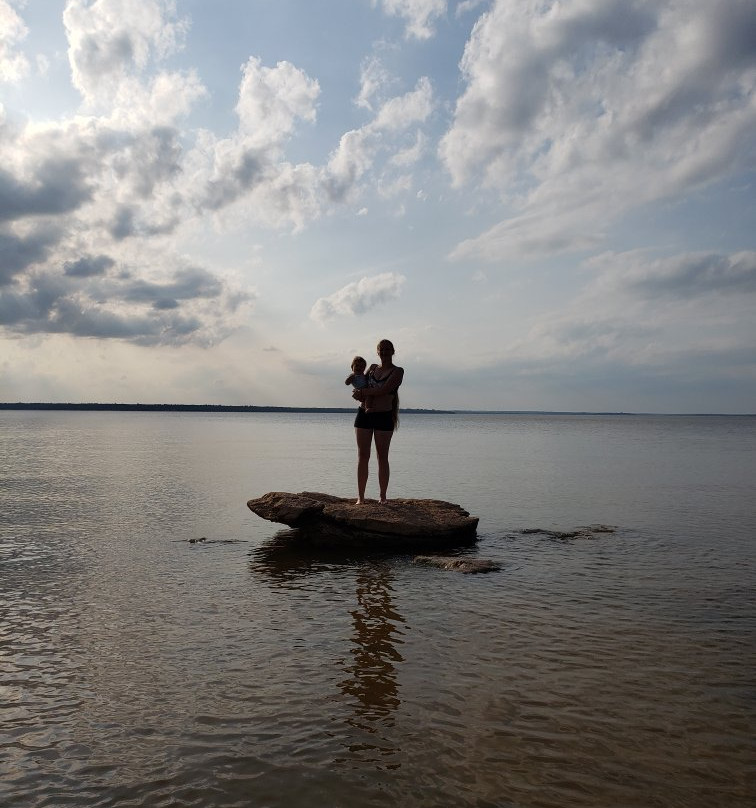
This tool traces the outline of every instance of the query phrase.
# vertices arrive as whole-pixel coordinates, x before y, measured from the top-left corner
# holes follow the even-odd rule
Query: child
[[[360,356],[355,356],[351,364],[352,373],[346,378],[345,383],[347,385],[351,384],[355,390],[362,389],[368,385],[368,380],[365,372],[367,365],[366,360]]]

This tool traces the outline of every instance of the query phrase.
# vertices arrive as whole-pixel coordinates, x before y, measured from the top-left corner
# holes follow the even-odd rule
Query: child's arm
[[[355,373],[352,373],[346,378],[345,383],[346,385],[350,385],[352,382],[354,378]]]
[[[372,388],[365,388],[362,392],[368,397],[386,395],[394,393],[402,383],[404,371],[403,368],[395,367],[389,376],[381,386]]]

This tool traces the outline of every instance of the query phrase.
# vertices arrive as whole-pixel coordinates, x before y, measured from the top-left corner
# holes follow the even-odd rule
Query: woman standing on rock
[[[378,462],[378,474],[381,504],[386,502],[390,472],[388,456],[391,439],[399,421],[398,412],[399,402],[397,389],[402,383],[404,370],[393,364],[394,346],[389,340],[384,339],[379,342],[377,348],[380,364],[372,364],[367,372],[368,386],[353,392],[353,398],[361,402],[354,424],[358,451],[357,481],[358,485],[358,495],[357,504],[364,504],[366,484],[368,479],[371,445],[374,438]]]

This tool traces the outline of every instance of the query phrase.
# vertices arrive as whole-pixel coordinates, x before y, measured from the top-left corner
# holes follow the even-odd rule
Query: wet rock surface
[[[248,508],[264,519],[300,529],[303,537],[358,542],[363,540],[381,538],[383,546],[440,545],[455,543],[470,543],[475,541],[478,518],[473,517],[459,505],[441,500],[419,499],[393,499],[383,504],[371,499],[358,506],[353,498],[344,498],[317,492],[269,492],[263,496],[248,501]]]
[[[412,560],[414,564],[430,566],[446,570],[453,570],[468,574],[475,574],[500,571],[502,566],[495,561],[487,559],[471,558],[452,556],[433,556],[419,555]]]

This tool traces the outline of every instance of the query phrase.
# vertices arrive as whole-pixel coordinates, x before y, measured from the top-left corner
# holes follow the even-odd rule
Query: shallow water
[[[353,439],[348,415],[0,412],[0,805],[31,806],[747,806],[753,805],[756,623],[753,569],[756,528],[756,419],[727,417],[405,415],[392,447],[392,494],[455,500],[480,517],[480,540],[472,554],[501,562],[502,572],[474,576],[413,565],[410,556],[310,553],[292,548],[285,532],[249,513],[245,500],[271,490],[321,490],[347,495],[353,490]],[[614,524],[616,532],[572,541],[519,532],[524,528],[567,529],[594,523]]]

